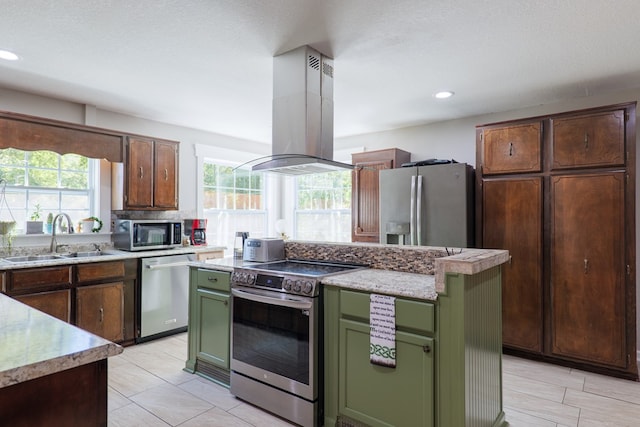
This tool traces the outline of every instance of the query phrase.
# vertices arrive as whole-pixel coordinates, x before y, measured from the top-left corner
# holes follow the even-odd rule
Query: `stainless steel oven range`
[[[287,260],[253,265],[249,267],[235,268],[231,277],[232,295],[231,367],[230,391],[235,396],[300,425],[307,426],[322,425],[323,413],[323,403],[322,294],[320,290],[320,278],[362,267],[354,265]]]

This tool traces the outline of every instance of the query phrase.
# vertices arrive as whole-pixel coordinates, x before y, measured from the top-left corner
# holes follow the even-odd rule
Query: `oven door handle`
[[[232,289],[232,295],[241,298],[253,301],[258,302],[286,307],[291,308],[307,310],[312,307],[312,302],[302,300],[286,299],[273,298],[266,296],[258,294],[237,289]]]

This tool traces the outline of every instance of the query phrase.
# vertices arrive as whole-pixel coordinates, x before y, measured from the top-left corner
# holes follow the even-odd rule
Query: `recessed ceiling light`
[[[10,51],[6,50],[1,50],[0,48],[0,59],[8,60],[10,61],[14,61],[19,59],[18,55]]]
[[[434,94],[434,97],[440,99],[445,99],[450,97],[454,95],[454,92],[452,91],[441,91]]]

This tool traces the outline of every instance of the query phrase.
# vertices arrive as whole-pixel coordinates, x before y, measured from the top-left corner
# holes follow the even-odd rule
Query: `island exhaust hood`
[[[252,171],[277,173],[287,175],[300,175],[348,169],[353,169],[352,165],[333,161],[333,60],[321,54],[309,46],[303,46],[274,57],[273,66],[272,155],[270,160],[254,165]]]

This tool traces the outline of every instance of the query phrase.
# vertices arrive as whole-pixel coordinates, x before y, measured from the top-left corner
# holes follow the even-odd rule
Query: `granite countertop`
[[[221,271],[229,272],[233,272],[233,268],[259,264],[258,262],[244,261],[242,259],[233,257],[226,257],[222,258],[214,258],[201,261],[191,261],[190,266],[208,269],[213,269]]]
[[[0,341],[2,349],[0,353],[0,388],[5,387],[107,358],[122,352],[122,347],[30,307],[0,293]]]
[[[140,251],[128,251],[113,249],[104,250],[102,255],[94,256],[60,258],[49,260],[41,260],[30,262],[11,263],[0,258],[0,271],[4,270],[8,270],[61,265],[77,264],[137,258],[186,254],[191,254],[216,250],[224,250],[226,247],[204,246],[187,246],[171,249]]]
[[[508,251],[504,250],[484,249],[465,249],[457,254],[435,259],[435,275],[411,273],[379,269],[361,269],[354,271],[335,274],[321,278],[321,284],[362,291],[385,294],[431,301],[436,301],[438,297],[438,292],[444,292],[444,278],[446,273],[475,274],[501,264],[508,261],[509,257]],[[235,258],[220,258],[190,263],[190,265],[202,268],[207,268],[230,272],[236,267],[240,267],[255,264]]]
[[[364,269],[360,270],[328,276],[321,279],[321,282],[325,285],[335,286],[343,288],[410,298],[433,301],[437,301],[437,294],[435,288],[435,277],[431,275],[418,274],[374,269]]]
[[[493,249],[465,249],[462,253],[435,259],[436,273],[436,292],[445,292],[445,273],[460,273],[470,275],[481,272],[502,264],[509,260],[509,253],[507,250]]]

